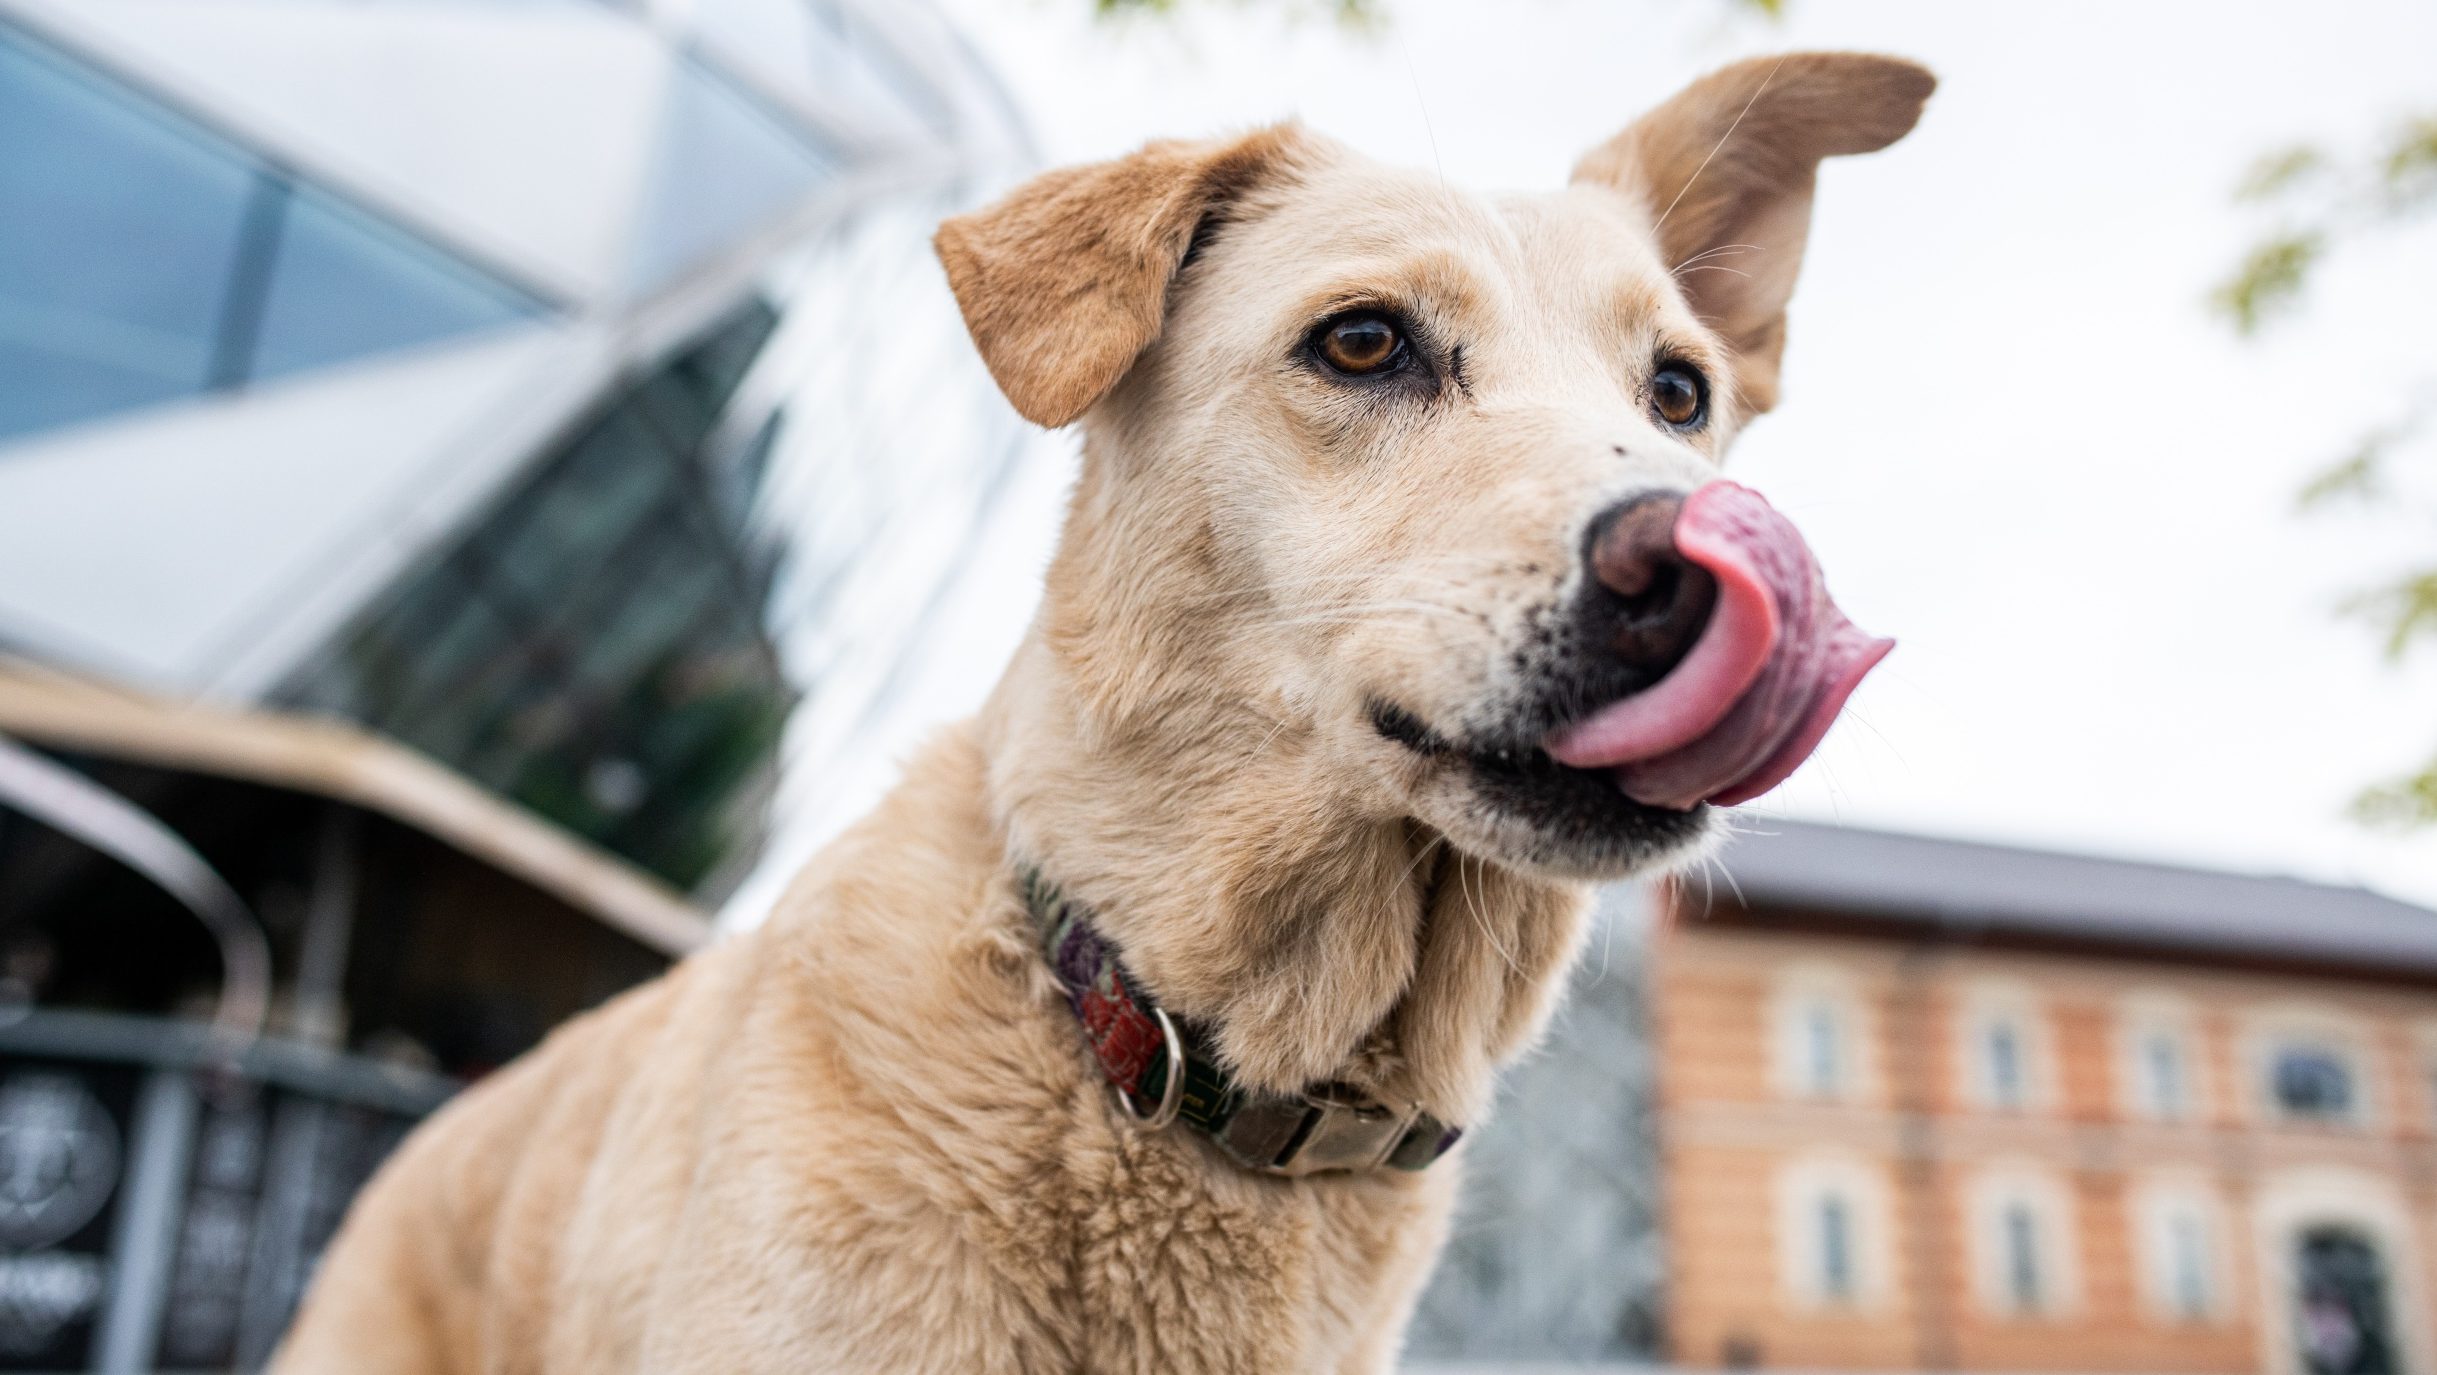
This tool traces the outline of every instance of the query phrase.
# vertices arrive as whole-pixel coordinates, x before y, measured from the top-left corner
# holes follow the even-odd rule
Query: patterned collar
[[[1125,973],[1114,945],[1091,925],[1088,911],[1027,867],[1019,873],[1019,888],[1042,935],[1046,957],[1125,1116],[1142,1130],[1160,1130],[1180,1120],[1204,1134],[1237,1164],[1262,1173],[1292,1176],[1383,1167],[1419,1171],[1446,1153],[1462,1132],[1416,1109],[1384,1106],[1345,1084],[1322,1084],[1295,1095],[1259,1094],[1240,1089],[1181,1033],[1172,1019]]]

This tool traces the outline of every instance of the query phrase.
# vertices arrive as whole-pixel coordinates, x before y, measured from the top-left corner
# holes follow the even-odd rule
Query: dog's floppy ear
[[[1581,159],[1572,181],[1608,186],[1642,201],[1652,219],[1661,249],[1692,306],[1736,351],[1736,389],[1747,412],[1763,411],[1775,404],[1787,306],[1802,259],[1818,162],[1828,156],[1876,152],[1911,130],[1936,82],[1927,70],[1906,60],[1852,53],[1797,53],[1736,63],[1702,78]]]
[[[944,221],[934,242],[971,335],[997,384],[1023,416],[1048,428],[1077,419],[1114,386],[1161,330],[1168,286],[1205,221],[1224,213],[1228,203],[1311,152],[1314,142],[1290,122],[1228,140],[1154,142],[1124,159],[1044,173],[992,207]]]

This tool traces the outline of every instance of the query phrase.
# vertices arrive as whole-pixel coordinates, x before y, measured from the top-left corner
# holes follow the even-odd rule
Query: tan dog
[[[1910,129],[1933,82],[1912,64],[1858,55],[1800,55],[1737,65],[1699,82],[1587,156],[1565,192],[1487,200],[1375,164],[1290,125],[1051,174],[940,231],[939,249],[980,351],[1017,409],[1044,425],[1085,422],[1085,462],[1039,620],[979,719],[946,731],[878,809],[817,859],[765,924],[567,1027],[419,1130],[357,1202],[274,1369],[292,1375],[832,1371],[1386,1371],[1439,1243],[1457,1180],[1436,1125],[1480,1122],[1497,1068],[1536,1036],[1583,929],[1584,882],[1683,861],[1713,828],[1711,806],[1767,787],[1800,760],[1877,651],[1836,618],[1792,529],[1713,474],[1732,432],[1775,400],[1783,329],[1821,157],[1880,149]],[[1234,1102],[1287,1104],[1310,1139],[1250,1146],[1210,1125],[1139,1129],[1127,1117],[1178,1111],[1167,1048],[1187,1044]],[[1060,986],[1040,928],[1067,913],[1124,962],[1089,989]],[[1107,1018],[1149,1027],[1153,999],[1178,1037],[1117,1046]]]

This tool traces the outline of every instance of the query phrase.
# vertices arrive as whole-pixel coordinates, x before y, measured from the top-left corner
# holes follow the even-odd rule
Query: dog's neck
[[[1196,691],[1191,649],[1146,631],[1117,594],[1104,606],[1061,605],[1058,589],[1076,548],[1071,529],[1048,603],[981,718],[992,812],[1004,830],[1011,865],[1031,864],[1094,910],[1096,922],[1163,1006],[1208,1028],[1211,1050],[1245,1088],[1282,1094],[1337,1080],[1461,1125],[1479,1121],[1489,1101],[1496,1065],[1525,1048],[1539,1029],[1583,930],[1586,892],[1462,856],[1417,822],[1329,785],[1309,754],[1322,746],[1310,727]],[[1164,668],[1175,695],[1142,683],[1118,684],[1150,696],[1113,710],[1108,672],[1143,661]],[[1159,577],[1136,569],[1137,596]],[[1128,638],[1124,653],[1112,651],[1109,634]]]

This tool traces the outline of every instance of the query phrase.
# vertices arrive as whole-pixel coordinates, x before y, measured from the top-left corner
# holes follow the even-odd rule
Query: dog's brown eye
[[[1706,389],[1699,374],[1692,369],[1679,365],[1669,365],[1659,369],[1653,376],[1651,384],[1652,406],[1661,419],[1669,425],[1679,429],[1690,429],[1698,426],[1705,417]]]
[[[1322,326],[1314,345],[1324,362],[1339,372],[1359,376],[1382,372],[1398,363],[1406,352],[1405,334],[1391,321],[1380,315],[1366,313],[1343,316]]]

